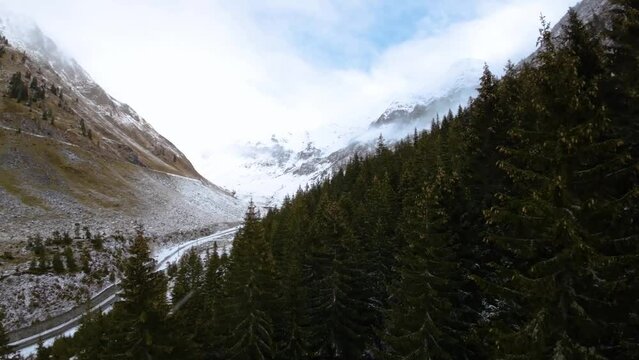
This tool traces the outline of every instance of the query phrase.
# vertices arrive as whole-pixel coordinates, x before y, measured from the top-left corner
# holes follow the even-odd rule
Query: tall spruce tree
[[[72,248],[70,246],[66,246],[64,251],[64,255],[67,269],[70,273],[74,273],[78,270],[78,266],[76,262]]]
[[[612,234],[611,248],[615,249],[615,253],[623,255],[625,266],[616,269],[613,273],[626,276],[619,276],[613,297],[616,311],[609,312],[611,320],[616,323],[614,337],[622,350],[613,355],[621,357],[631,357],[639,352],[639,282],[636,271],[639,267],[639,212],[639,124],[636,120],[639,116],[639,50],[639,44],[636,40],[639,36],[639,2],[628,0],[613,0],[611,8],[611,25],[607,34],[607,65],[612,76],[605,78],[607,83],[604,89],[606,103],[611,119],[614,136],[623,141],[622,148],[628,157],[625,167],[614,173],[614,183],[608,183],[605,188],[612,198],[616,199],[615,215],[605,228],[605,232]]]
[[[204,278],[204,268],[198,252],[193,248],[180,258],[174,286],[172,290],[172,297],[174,305],[190,293],[201,288]]]
[[[199,253],[196,249],[192,249],[181,257],[179,261],[172,294],[172,302],[173,306],[171,320],[174,331],[180,334],[180,343],[175,346],[171,356],[182,359],[196,359],[204,357],[203,344],[209,341],[208,334],[208,327],[212,325],[210,319],[206,316],[209,304],[204,291],[205,271]]]
[[[18,72],[13,74],[9,82],[9,87],[8,92],[10,97],[15,99],[19,102],[28,100],[29,95],[27,86],[23,80],[21,72]]]
[[[274,300],[272,292],[274,285],[274,265],[270,246],[266,240],[262,223],[257,212],[255,205],[251,202],[246,213],[243,226],[234,239],[224,286],[225,300],[223,321],[228,330],[225,349],[227,358],[242,359],[270,359],[274,357],[273,326],[271,315]]]
[[[91,311],[92,303],[88,303],[85,315],[83,317],[79,328],[72,340],[69,351],[74,352],[79,360],[106,359],[110,359],[114,358],[116,353],[113,342],[115,337],[114,335],[115,325],[113,321],[112,313],[106,315],[99,311]],[[128,357],[119,355],[122,359]]]
[[[308,321],[307,286],[303,266],[303,261],[308,244],[305,234],[310,222],[309,217],[305,210],[306,201],[300,197],[293,200],[285,200],[282,210],[271,211],[265,219],[265,225],[271,229],[269,236],[272,240],[279,293],[276,310],[273,318],[275,329],[276,359],[305,359],[309,357],[308,330]],[[272,222],[274,218],[281,219],[276,223]]]
[[[155,271],[155,260],[151,257],[148,241],[142,229],[138,228],[135,238],[129,249],[130,256],[125,260],[123,267],[123,277],[120,284],[121,292],[121,299],[114,305],[113,316],[116,325],[110,349],[103,349],[107,352],[115,353],[116,357],[135,359],[157,359],[170,358],[171,345],[176,336],[169,335],[166,319],[169,308],[167,302],[167,281],[163,273]]]
[[[310,353],[320,358],[349,359],[361,357],[368,341],[366,335],[370,333],[367,325],[370,321],[368,295],[363,267],[357,255],[361,252],[354,235],[345,221],[345,215],[339,204],[329,199],[327,194],[323,194],[313,217],[309,231],[311,246],[305,264],[308,288],[309,318],[309,337]]]
[[[593,358],[607,354],[613,341],[609,338],[607,312],[613,309],[614,302],[609,295],[622,278],[608,277],[610,273],[622,276],[624,266],[621,254],[611,250],[614,240],[603,225],[616,218],[621,205],[602,184],[614,184],[615,174],[624,167],[627,156],[619,151],[620,140],[614,138],[605,107],[597,91],[602,77],[600,43],[596,42],[596,34],[587,31],[572,11],[565,29],[566,37],[560,45],[554,45],[547,27],[542,32],[538,68],[529,68],[528,101],[532,106],[527,107],[512,131],[513,145],[501,148],[507,158],[499,164],[513,182],[512,191],[500,195],[501,204],[486,212],[488,222],[498,228],[489,238],[511,253],[511,259],[502,267],[504,284],[501,294],[511,310],[520,313],[507,319],[511,323],[504,323],[494,346],[500,356],[526,354],[533,357]]]
[[[215,359],[223,359],[223,353],[225,329],[222,323],[222,315],[224,302],[223,291],[223,274],[225,270],[225,264],[219,255],[219,250],[216,242],[206,260],[204,278],[200,294],[202,299],[202,305],[199,322],[200,329],[198,329],[201,334],[196,334],[194,340],[200,344],[202,353],[208,358]]]
[[[606,33],[608,39],[607,46],[609,57],[608,65],[613,76],[609,79],[606,95],[606,99],[613,116],[614,121],[620,137],[622,137],[634,160],[639,159],[639,125],[636,120],[639,115],[639,73],[637,69],[639,65],[639,45],[636,40],[639,35],[639,4],[632,0],[612,0],[609,14],[611,26]]]
[[[385,340],[386,346],[380,355],[384,358],[393,359],[457,359],[468,358],[470,354],[461,340],[464,327],[464,306],[460,302],[463,298],[461,291],[461,286],[466,277],[459,257],[462,226],[457,222],[463,209],[464,197],[458,174],[446,168],[451,162],[444,160],[445,154],[441,154],[434,174],[424,184],[423,190],[418,196],[418,211],[413,214],[415,226],[409,235],[409,242],[401,256],[401,266],[399,281],[394,288],[392,304],[388,316]]]

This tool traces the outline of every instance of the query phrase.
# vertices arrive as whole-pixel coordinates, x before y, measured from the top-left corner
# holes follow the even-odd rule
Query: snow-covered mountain
[[[292,194],[299,188],[326,178],[348,162],[355,154],[366,155],[374,150],[380,133],[389,145],[410,135],[416,130],[428,129],[432,120],[445,114],[451,109],[454,113],[460,105],[465,106],[476,93],[484,62],[476,59],[466,59],[458,62],[448,69],[445,78],[449,80],[437,91],[431,94],[418,94],[406,99],[399,99],[391,103],[385,111],[365,128],[346,128],[339,126],[330,126],[306,135],[306,141],[294,143],[292,133],[285,136],[273,136],[270,141],[244,144],[240,153],[243,160],[240,166],[245,170],[232,186],[240,193],[244,193],[269,206],[278,204],[286,194]],[[592,22],[610,6],[609,0],[583,0],[573,8],[584,23]],[[552,29],[552,36],[556,38],[560,37],[568,18],[566,14]],[[327,138],[331,140],[330,145],[323,145]],[[530,61],[533,55],[521,61]]]
[[[157,235],[203,227],[218,222],[233,222],[241,219],[244,205],[225,190],[210,183],[197,172],[184,154],[131,108],[107,94],[75,60],[67,55],[30,20],[0,9],[0,33],[9,40],[0,51],[0,90],[4,95],[0,100],[0,238],[0,244],[16,244],[27,236],[38,232],[43,234],[80,222],[105,231],[130,230],[134,221],[143,223],[149,232]],[[41,91],[44,99],[31,99],[19,102],[6,94],[11,78],[18,73],[31,93]]]
[[[300,137],[293,134],[282,136],[274,135],[267,141],[248,143],[238,147],[238,153],[243,161],[239,166],[241,169],[233,186],[240,194],[246,194],[265,206],[277,205],[287,195],[294,194],[297,189],[326,178],[343,166],[356,154],[365,155],[373,152],[380,134],[389,145],[410,135],[416,130],[428,129],[433,119],[466,104],[476,92],[483,67],[483,60],[467,59],[458,62],[447,71],[448,81],[437,91],[431,94],[416,96],[392,102],[386,110],[366,127],[345,127],[334,124],[324,127]],[[298,142],[293,139],[304,139]]]
[[[313,132],[300,135],[290,133],[279,136],[273,135],[266,141],[250,142],[236,146],[234,159],[239,159],[232,174],[230,187],[237,191],[244,198],[249,198],[266,207],[278,205],[286,195],[295,193],[299,188],[322,179],[330,173],[334,164],[329,156],[347,146],[356,134],[361,134],[364,129],[346,128],[334,124],[319,129]]]

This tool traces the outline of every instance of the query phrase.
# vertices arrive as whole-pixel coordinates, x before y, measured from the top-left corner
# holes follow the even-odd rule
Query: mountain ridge
[[[8,40],[2,47],[0,59],[0,128],[0,201],[0,250],[18,254],[15,264],[19,262],[26,237],[37,233],[46,234],[58,229],[67,229],[75,223],[82,223],[103,232],[132,231],[134,223],[142,223],[153,236],[204,228],[216,223],[240,221],[244,204],[226,190],[212,183],[199,174],[185,155],[129,106],[113,98],[72,58],[67,55],[33,23],[14,19],[0,12],[0,31]],[[29,93],[26,99],[15,99],[9,91],[17,75]]]
[[[117,155],[123,156],[122,146],[128,147],[138,153],[144,153],[147,160],[141,162],[147,167],[193,178],[204,179],[193,167],[186,157],[169,141],[153,129],[150,124],[135,112],[130,106],[115,99],[105,92],[76,61],[61,51],[53,41],[49,38],[34,24],[24,19],[17,23],[0,14],[0,31],[6,35],[15,47],[21,50],[39,66],[41,71],[52,71],[50,82],[60,82],[68,85],[69,92],[76,98],[80,106],[76,106],[77,115],[92,123],[104,138],[104,146]],[[177,165],[171,164],[171,155],[176,157]],[[124,160],[129,160],[125,155]]]

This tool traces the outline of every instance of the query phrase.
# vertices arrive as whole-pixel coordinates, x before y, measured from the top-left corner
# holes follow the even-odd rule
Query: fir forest
[[[606,13],[584,24],[572,10],[558,38],[542,16],[536,53],[518,64],[506,63],[504,75],[498,77],[485,65],[477,95],[465,105],[434,120],[431,127],[390,146],[381,135],[373,154],[357,155],[329,179],[301,189],[268,212],[250,204],[228,255],[215,248],[204,256],[191,250],[165,272],[155,272],[146,233],[140,228],[128,244],[130,255],[122,262],[121,296],[108,313],[87,312],[77,332],[38,349],[36,359],[415,359],[638,359],[639,351],[639,1],[615,0]],[[7,337],[0,334],[0,358],[12,359]]]

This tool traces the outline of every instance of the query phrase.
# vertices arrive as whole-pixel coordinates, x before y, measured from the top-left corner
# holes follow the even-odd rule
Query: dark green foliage
[[[37,345],[35,360],[49,360],[51,359],[53,354],[52,352],[52,348],[49,347],[45,347],[41,341]]]
[[[73,337],[57,340],[53,347],[46,350],[55,358],[66,359],[74,355],[80,360],[101,359],[173,359],[172,352],[179,340],[170,334],[167,319],[169,308],[166,298],[167,288],[166,278],[162,272],[155,272],[155,261],[150,256],[148,242],[141,228],[136,228],[136,235],[128,249],[129,257],[124,260],[122,267],[123,276],[120,285],[120,300],[114,304],[112,311],[105,315],[100,312],[86,312],[79,330]],[[92,304],[87,304],[87,310],[92,308]]]
[[[30,83],[29,88],[30,99],[32,102],[36,102],[42,100],[44,100],[46,92],[44,83],[40,86],[37,78],[33,77]]]
[[[272,359],[274,354],[273,333],[273,321],[270,313],[274,300],[274,265],[271,250],[264,234],[264,230],[255,206],[251,203],[246,214],[244,226],[235,237],[228,267],[228,272],[224,284],[224,294],[222,320],[228,332],[225,341],[225,352],[230,357],[241,359]]]
[[[175,284],[172,291],[172,298],[174,304],[186,296],[187,294],[200,288],[204,279],[204,268],[198,253],[193,249],[181,258],[177,266],[177,271],[175,279]]]
[[[94,249],[98,251],[104,250],[103,249],[103,243],[104,241],[103,236],[100,232],[96,233],[91,237],[91,234],[89,234],[87,229],[87,239],[90,239],[91,244]]]
[[[49,268],[49,265],[47,257],[45,253],[40,254],[42,255],[38,255],[37,260],[38,258],[37,272],[41,274],[45,273]]]
[[[59,231],[55,230],[57,231],[53,231],[51,237],[47,238],[44,244],[48,246],[55,246],[70,245],[72,240],[67,232],[62,233],[62,235]],[[35,243],[35,239],[34,239],[34,245]]]
[[[65,272],[65,269],[64,264],[61,257],[59,253],[57,253],[57,252],[53,254],[52,261],[52,267],[54,272],[58,274],[61,274]]]
[[[636,358],[639,351],[639,153],[637,125],[639,116],[639,5],[634,1],[616,0],[610,15],[609,29],[604,33],[581,23],[573,11],[560,38],[552,39],[547,24],[541,30],[539,48],[531,62],[516,67],[509,63],[501,80],[485,66],[476,98],[467,106],[435,120],[430,128],[388,148],[381,136],[373,154],[365,159],[357,155],[328,181],[303,189],[261,218],[251,203],[242,229],[236,236],[230,258],[211,253],[203,265],[197,253],[188,253],[172,271],[175,280],[174,301],[189,300],[172,315],[172,337],[180,341],[168,351],[174,358],[251,359],[546,359]],[[133,337],[121,338],[121,322],[127,323],[139,339],[140,330],[153,331],[132,319],[142,308],[124,312],[119,304],[111,315],[94,321],[112,332],[89,326],[78,333],[82,349],[98,349],[106,341],[115,349]],[[156,277],[147,269],[128,285],[128,298],[136,298]],[[161,351],[153,333],[146,351]],[[36,255],[44,253],[35,239],[29,243]],[[157,329],[167,329],[158,319]],[[152,310],[152,303],[139,301]]]
[[[91,273],[91,262],[92,260],[89,251],[86,249],[84,249],[81,256],[81,268],[84,273],[87,274]]]
[[[53,113],[50,109],[47,108],[43,110],[42,115],[42,120],[45,121],[49,121],[50,124],[53,125],[55,121]]]
[[[539,67],[524,69],[520,75],[529,79],[525,90],[527,99],[519,109],[511,111],[515,122],[510,132],[511,144],[500,148],[506,158],[499,163],[514,185],[499,195],[500,203],[486,212],[486,219],[493,227],[488,238],[508,253],[508,260],[502,262],[499,272],[503,279],[501,298],[517,315],[506,318],[495,340],[501,354],[546,357],[600,356],[617,354],[613,349],[620,345],[609,336],[610,332],[621,330],[614,319],[614,311],[628,315],[631,307],[620,308],[615,294],[636,262],[636,247],[623,244],[638,234],[626,223],[624,209],[632,205],[621,199],[632,197],[631,189],[618,187],[628,179],[630,157],[622,147],[623,141],[617,138],[603,98],[598,91],[607,74],[604,70],[603,47],[571,11],[568,25],[565,30],[565,47],[557,49],[550,41],[547,29],[541,36],[542,48],[538,57]],[[609,224],[619,224],[614,229]]]
[[[29,237],[27,243],[27,249],[32,250],[34,254],[34,255],[39,256],[44,255],[46,251],[45,243],[43,242],[42,237],[38,234],[33,237]]]
[[[99,312],[92,313],[88,312],[83,318],[79,329],[72,339],[66,346],[61,346],[70,354],[77,354],[79,360],[106,359],[111,359],[115,357],[114,352],[109,348],[111,340],[109,338],[114,335],[115,324],[111,315],[104,315]],[[53,350],[59,347],[60,339],[54,343]],[[126,356],[121,356],[121,358],[126,358]],[[90,308],[90,304],[86,307]]]
[[[68,272],[73,273],[74,273],[78,271],[78,267],[76,262],[72,248],[70,246],[66,246],[64,252],[64,256]]]
[[[365,350],[367,330],[370,313],[369,295],[364,270],[358,256],[358,246],[355,236],[346,223],[344,213],[336,203],[323,196],[319,203],[316,214],[309,230],[311,245],[305,264],[308,287],[308,303],[310,352],[325,358],[355,358]]]
[[[23,80],[21,72],[16,72],[18,73],[13,74],[9,82],[9,86],[8,93],[9,97],[13,98],[20,102],[28,100],[29,96],[29,91],[27,86]]]
[[[401,268],[399,281],[394,291],[394,300],[388,315],[385,357],[390,359],[465,358],[472,358],[462,341],[464,314],[468,311],[463,307],[469,305],[462,302],[464,295],[462,291],[464,282],[469,271],[463,267],[460,250],[463,238],[463,226],[458,222],[463,211],[464,197],[458,175],[454,172],[445,168],[446,164],[440,161],[430,179],[425,182],[423,190],[417,197],[418,210],[413,215],[419,226],[407,233],[408,245],[401,256]]]
[[[167,267],[167,275],[169,278],[173,278],[177,275],[178,271],[178,267],[177,263],[169,263]]]
[[[112,347],[107,350],[126,358],[137,359],[166,358],[171,350],[171,342],[167,332],[168,328],[165,319],[169,309],[166,298],[167,286],[164,274],[154,271],[155,262],[151,257],[147,239],[141,229],[137,229],[137,234],[129,250],[130,257],[125,261],[123,268],[123,277],[120,284],[121,292],[121,300],[114,305],[113,314],[113,320],[115,324],[115,332],[111,340]]]

